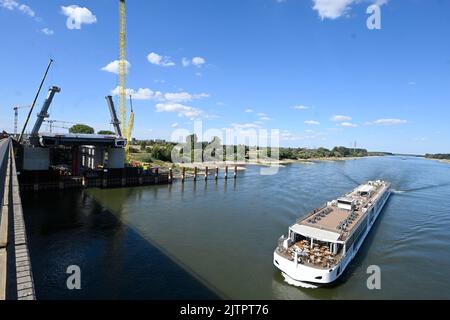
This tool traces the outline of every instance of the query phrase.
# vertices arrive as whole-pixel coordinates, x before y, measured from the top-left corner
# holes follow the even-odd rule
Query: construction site
[[[109,109],[110,121],[105,120],[105,124],[109,122],[114,127],[114,134],[59,133],[57,129],[70,129],[64,125],[74,123],[51,119],[51,106],[60,94],[64,94],[64,89],[54,85],[49,87],[47,96],[38,110],[41,92],[46,83],[47,76],[51,71],[53,60],[49,60],[35,97],[31,105],[13,107],[14,115],[14,135],[3,133],[4,137],[10,136],[13,141],[15,159],[19,176],[20,190],[55,190],[73,188],[99,187],[104,188],[169,183],[173,180],[171,171],[161,173],[159,168],[145,168],[134,162],[131,166],[129,156],[134,120],[134,113],[132,103],[132,96],[126,94],[126,9],[124,0],[119,0],[119,68],[118,77],[119,91],[117,113],[113,98],[109,95],[105,97],[105,108]],[[27,109],[28,113],[20,131],[18,116],[21,109]],[[48,130],[43,130],[45,123]]]

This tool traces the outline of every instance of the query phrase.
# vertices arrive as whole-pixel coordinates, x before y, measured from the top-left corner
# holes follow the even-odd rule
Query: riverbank
[[[449,164],[450,162],[450,160],[448,159],[439,159],[431,158],[427,158],[425,159],[432,160],[440,162]]]
[[[166,170],[173,169],[175,173],[179,173],[183,167],[188,171],[192,171],[196,168],[201,171],[203,171],[207,168],[211,170],[217,168],[224,170],[227,165],[231,171],[236,165],[238,171],[244,171],[248,165],[271,166],[283,166],[296,163],[309,164],[313,164],[319,162],[327,162],[346,161],[377,157],[381,157],[379,156],[349,157],[323,157],[304,159],[284,159],[280,160],[264,159],[260,159],[240,161],[205,162],[185,163],[181,163],[175,164],[171,162],[158,160],[152,160],[148,163],[148,156],[146,159],[144,153],[133,153],[131,156],[132,161],[141,163],[151,167],[157,167]]]

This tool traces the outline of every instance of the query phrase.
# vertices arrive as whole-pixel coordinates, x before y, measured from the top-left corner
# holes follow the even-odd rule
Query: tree
[[[95,132],[94,128],[91,127],[87,125],[81,124],[76,124],[69,129],[70,134],[71,133],[78,134],[76,133],[83,134],[94,134]]]
[[[152,149],[150,153],[151,157],[156,160],[171,162],[171,154],[172,148],[170,147],[165,147],[157,145],[155,145]]]
[[[145,141],[141,141],[140,144],[140,149],[141,151],[145,151],[147,146],[147,142]]]
[[[97,133],[100,135],[115,135],[115,133],[111,131],[107,130],[102,130]]]

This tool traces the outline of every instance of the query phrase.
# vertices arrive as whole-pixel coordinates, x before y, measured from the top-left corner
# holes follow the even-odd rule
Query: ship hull
[[[321,285],[330,284],[340,278],[356,255],[364,242],[367,236],[373,227],[383,209],[391,194],[390,187],[384,192],[388,194],[377,204],[377,208],[373,215],[373,219],[369,220],[366,229],[358,242],[353,244],[350,248],[347,248],[346,254],[342,258],[340,262],[331,268],[325,269],[312,267],[296,263],[283,257],[275,250],[273,257],[273,263],[282,273],[282,275],[286,278],[287,282],[297,286],[305,287],[305,284],[317,284]]]

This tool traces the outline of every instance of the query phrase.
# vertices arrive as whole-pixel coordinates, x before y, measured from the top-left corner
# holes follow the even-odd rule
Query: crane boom
[[[126,150],[126,156],[128,159],[126,160],[129,160],[129,153],[132,136],[131,135],[133,130],[134,124],[134,114],[132,102],[132,95],[129,95],[131,112],[130,111],[130,116],[127,131],[127,139]]]

